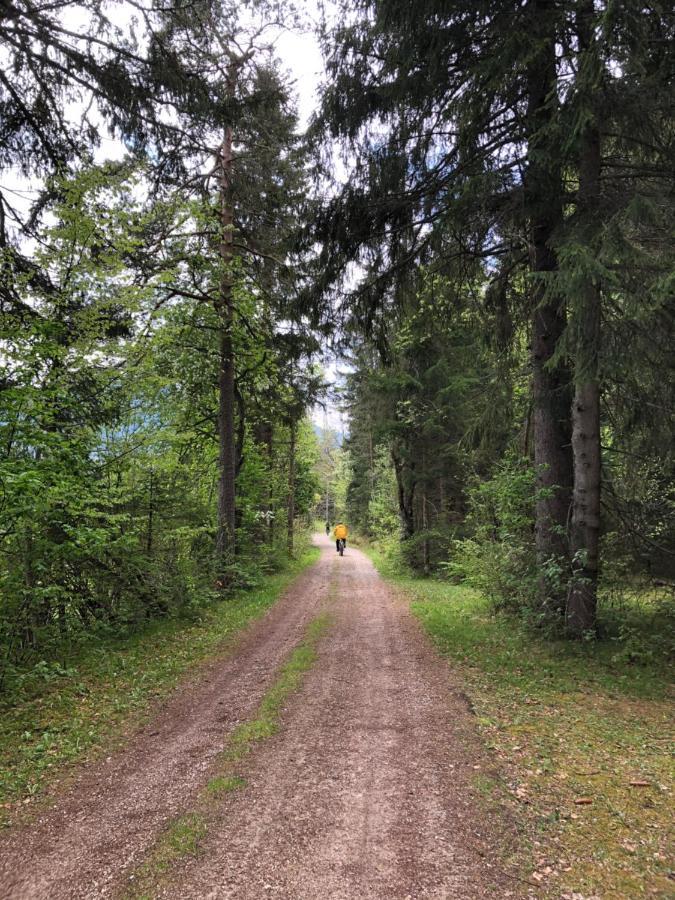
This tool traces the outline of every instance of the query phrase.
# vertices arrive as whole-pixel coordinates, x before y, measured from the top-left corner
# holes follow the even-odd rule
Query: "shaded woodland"
[[[0,39],[13,77],[2,81],[2,193],[0,198],[2,257],[2,445],[1,680],[8,685],[28,666],[58,656],[59,648],[96,636],[133,632],[152,618],[196,614],[199,608],[279,567],[293,551],[295,522],[314,502],[316,446],[306,414],[323,382],[314,360],[319,343],[293,308],[301,271],[292,262],[308,171],[290,88],[266,36],[275,21],[273,9],[238,10],[238,4],[180,4],[170,9],[135,7],[125,27],[116,24],[115,5],[92,2],[78,7],[83,23],[70,27],[72,4],[18,3],[0,14]],[[123,158],[105,160],[112,142]]]
[[[675,578],[673,420],[673,15],[668,4],[574,0],[459,2],[375,0],[339,3],[320,29],[327,73],[308,132],[301,134],[290,76],[274,51],[275,34],[303,24],[303,10],[282,3],[188,2],[128,5],[124,19],[112,4],[20,1],[0,8],[0,342],[0,686],[6,690],[71,647],[104,635],[133,633],[154,619],[191,614],[282,566],[313,512],[323,517],[328,481],[332,508],[366,536],[388,539],[406,566],[468,582],[517,615],[572,638],[596,636],[598,595],[639,589],[665,610]],[[307,414],[330,400],[320,354],[328,344],[345,362],[349,434],[336,467],[334,448],[322,448]]]
[[[638,576],[667,603],[673,580],[673,245],[672,13],[662,4],[604,4],[593,0],[407,4],[394,1],[361,3],[335,32],[327,36],[329,83],[313,132],[314,141],[337,140],[351,164],[348,180],[319,214],[315,232],[324,241],[317,267],[318,283],[335,304],[353,369],[348,381],[353,476],[349,488],[349,514],[367,534],[381,538],[393,509],[398,513],[405,560],[421,571],[444,570],[487,591],[495,601],[559,632],[578,637],[595,634],[598,592]],[[389,456],[389,504],[382,510],[383,447]]]

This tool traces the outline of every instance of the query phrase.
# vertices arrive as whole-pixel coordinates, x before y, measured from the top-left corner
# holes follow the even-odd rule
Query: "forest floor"
[[[672,673],[661,653],[648,654],[647,632],[632,644],[644,650],[637,661],[627,644],[609,640],[583,643],[545,639],[520,623],[515,616],[496,612],[487,600],[471,588],[429,578],[419,578],[397,571],[386,556],[371,552],[380,572],[413,602],[410,607],[463,682],[484,742],[493,754],[499,778],[478,772],[473,785],[494,802],[513,800],[520,808],[515,816],[524,828],[517,854],[530,882],[537,882],[542,897],[578,900],[636,900],[640,898],[671,898],[675,896],[672,814],[675,797],[671,751],[675,745]],[[644,623],[649,617],[642,608],[639,617]]]
[[[301,575],[266,616],[251,626],[230,653],[218,657],[177,688],[125,746],[104,759],[86,765],[31,822],[9,828],[0,837],[0,893],[3,898],[85,898],[103,897],[248,898],[278,897],[290,900],[380,898],[462,898],[467,899],[520,897],[539,892],[508,860],[518,853],[519,830],[511,805],[480,791],[482,780],[499,779],[494,756],[486,750],[460,681],[434,649],[403,599],[385,583],[366,556],[351,546],[341,559],[328,539],[320,537],[321,560]]]

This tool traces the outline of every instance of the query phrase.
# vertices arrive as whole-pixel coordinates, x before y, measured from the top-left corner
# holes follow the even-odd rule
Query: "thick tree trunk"
[[[572,635],[581,636],[595,628],[596,622],[597,587],[599,556],[601,461],[600,447],[599,384],[585,376],[576,387],[574,399],[573,420],[573,438],[575,479],[570,544],[572,559],[572,574],[567,601],[567,628]]]
[[[599,368],[598,364],[601,324],[601,288],[589,272],[575,302],[575,390],[572,410],[574,467],[574,487],[570,536],[570,549],[572,557],[572,576],[568,592],[566,618],[568,631],[577,637],[595,629],[599,554],[601,487],[600,408]],[[593,120],[587,126],[581,139],[577,212],[586,244],[592,247],[595,242],[600,193],[601,157],[600,133]],[[580,13],[580,45],[582,52],[590,50],[592,42],[593,5],[589,3]]]
[[[149,474],[149,486],[148,509],[147,535],[146,540],[146,551],[149,556],[152,553],[153,547],[153,537],[154,501],[154,474],[152,469]]]
[[[412,537],[415,533],[414,516],[414,506],[415,484],[413,478],[406,475],[405,466],[399,457],[392,451],[392,459],[394,466],[397,484],[399,516],[401,527],[401,536],[404,541]]]
[[[265,440],[269,472],[267,488],[267,498],[266,502],[267,516],[267,543],[271,548],[274,543],[274,534],[275,528],[274,513],[273,474],[273,424],[267,423],[265,430]]]
[[[536,471],[535,538],[538,563],[543,568],[551,560],[556,560],[564,570],[568,556],[567,528],[571,495],[572,473],[570,410],[570,381],[567,366],[562,364],[551,365],[552,358],[565,327],[564,317],[548,303],[544,301],[534,314],[532,351],[533,373],[533,431],[534,459]],[[562,612],[563,585],[561,580],[556,583],[542,576],[541,587],[544,601]]]
[[[233,213],[231,185],[232,181],[232,130],[226,127],[221,150],[221,236],[220,253],[223,270],[217,309],[220,321],[219,371],[218,388],[219,399],[218,422],[219,457],[218,506],[217,514],[216,559],[220,576],[226,580],[226,568],[233,561],[235,549],[235,483],[236,461],[235,422],[235,377],[233,335],[233,322],[234,316],[231,273],[230,269],[233,253]]]
[[[428,529],[429,525],[428,520],[428,504],[426,486],[425,487],[422,496],[422,527],[425,534],[423,545],[423,570],[425,574],[429,574],[430,570],[430,543],[428,535]]]
[[[536,470],[535,533],[536,551],[541,573],[540,588],[542,604],[562,614],[565,602],[563,579],[552,579],[544,574],[551,560],[556,560],[565,569],[568,556],[566,533],[572,478],[570,411],[570,375],[563,360],[553,361],[566,324],[562,299],[550,291],[541,277],[557,270],[557,258],[551,243],[554,233],[562,221],[562,191],[559,152],[549,130],[556,114],[555,5],[552,0],[533,0],[530,4],[532,28],[540,39],[538,53],[532,57],[528,70],[528,165],[525,181],[525,201],[530,243],[530,268],[534,278],[531,302],[532,308],[533,426],[534,459]]]
[[[295,420],[291,418],[290,427],[288,477],[287,529],[287,549],[290,557],[294,552],[294,532],[295,510],[295,489],[296,467],[296,440],[297,424]]]

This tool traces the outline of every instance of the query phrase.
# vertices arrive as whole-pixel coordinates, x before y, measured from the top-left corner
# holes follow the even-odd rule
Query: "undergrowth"
[[[212,655],[247,624],[264,613],[301,570],[316,560],[319,551],[311,548],[289,564],[284,572],[269,577],[256,589],[242,592],[202,611],[195,621],[170,620],[155,624],[124,640],[108,640],[75,656],[61,660],[49,679],[25,684],[22,690],[0,701],[0,824],[7,824],[17,806],[28,808],[48,784],[64,773],[69,764],[114,748],[124,739],[120,736],[140,723],[153,700],[168,693],[187,669]]]
[[[467,587],[407,576],[389,566],[385,557],[371,554],[383,574],[410,595],[414,612],[437,645],[460,669],[486,743],[501,761],[507,788],[530,824],[531,846],[523,848],[523,858],[534,863],[529,879],[546,897],[610,897],[614,900],[672,896],[673,883],[668,867],[667,850],[673,798],[672,772],[667,751],[672,742],[672,692],[666,662],[660,654],[642,654],[636,662],[619,639],[585,643],[545,640],[511,615],[496,612],[484,597]],[[631,622],[624,609],[620,622]]]

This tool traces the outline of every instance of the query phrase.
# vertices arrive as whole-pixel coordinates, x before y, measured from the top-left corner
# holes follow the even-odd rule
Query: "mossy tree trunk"
[[[558,263],[552,240],[562,221],[562,188],[560,154],[552,130],[557,114],[556,32],[555,5],[551,0],[531,0],[532,28],[538,40],[538,52],[533,54],[527,72],[528,104],[527,108],[528,164],[525,180],[525,203],[529,229],[530,268],[533,278],[531,301],[532,314],[533,428],[534,458],[536,470],[535,537],[537,558],[541,573],[540,588],[542,604],[562,615],[565,603],[563,580],[548,577],[543,573],[551,570],[550,561],[557,561],[564,569],[568,554],[566,531],[571,492],[572,474],[570,414],[571,380],[567,365],[558,356],[559,344],[566,326],[564,300],[546,284],[546,276],[557,271]]]
[[[581,636],[595,630],[599,557],[601,482],[599,350],[601,333],[601,291],[597,276],[593,271],[599,220],[601,216],[601,139],[596,116],[591,105],[591,113],[581,134],[579,160],[579,183],[577,205],[581,239],[588,255],[581,283],[575,299],[575,388],[572,408],[574,469],[574,486],[570,535],[570,549],[572,560],[572,573],[567,599],[566,622],[568,630],[573,636]],[[594,73],[598,70],[593,33],[594,12],[592,1],[582,4],[578,14],[578,27],[582,75],[595,87]]]
[[[236,465],[235,412],[235,365],[233,339],[234,312],[232,274],[234,214],[232,192],[232,129],[228,126],[225,130],[221,150],[221,177],[220,200],[221,237],[220,250],[222,270],[217,309],[219,317],[218,429],[219,457],[217,524],[215,553],[218,574],[225,583],[227,569],[234,559],[235,547],[235,487]]]

